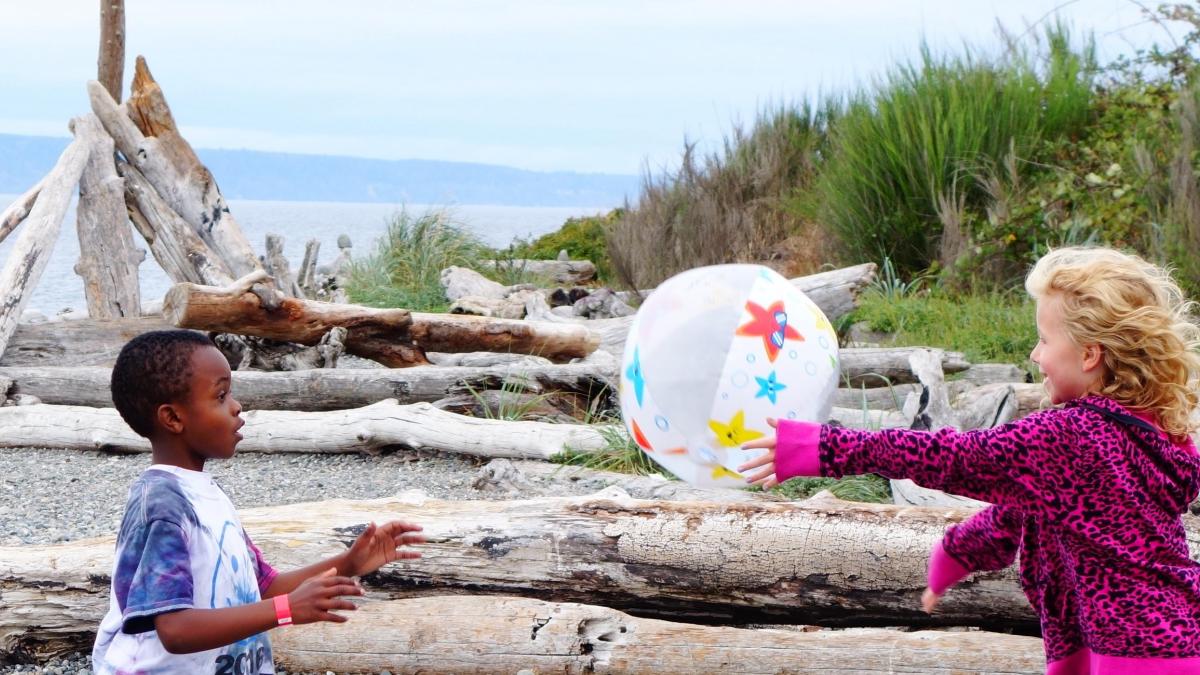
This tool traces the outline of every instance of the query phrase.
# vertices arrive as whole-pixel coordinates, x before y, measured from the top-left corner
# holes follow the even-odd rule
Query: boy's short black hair
[[[187,397],[191,372],[190,359],[195,349],[215,345],[207,335],[192,330],[164,330],[145,333],[129,341],[122,349],[113,368],[110,386],[113,403],[120,415],[135,432],[147,438],[153,432],[156,410],[161,405],[182,400]]]

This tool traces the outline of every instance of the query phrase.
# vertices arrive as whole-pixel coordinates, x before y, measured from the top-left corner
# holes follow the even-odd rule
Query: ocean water
[[[327,264],[338,254],[337,239],[343,233],[351,238],[354,257],[365,256],[372,250],[390,218],[405,208],[410,214],[420,214],[432,209],[444,210],[491,246],[504,246],[517,237],[529,238],[557,230],[567,218],[607,212],[604,207],[529,207],[478,205],[439,206],[362,203],[229,200],[230,209],[257,253],[264,254],[266,234],[274,233],[285,237],[284,251],[294,271],[299,268],[307,241],[314,238],[320,241],[318,264]],[[75,207],[73,203],[62,223],[59,238],[46,269],[25,308],[51,316],[65,309],[86,310],[82,280],[72,269],[79,256],[79,245],[75,227]],[[141,236],[133,231],[135,246],[148,251],[139,269],[142,302],[161,299],[172,283],[154,260]],[[21,231],[19,226],[0,246],[0,264],[7,260],[8,254]],[[0,211],[19,196],[0,194]]]

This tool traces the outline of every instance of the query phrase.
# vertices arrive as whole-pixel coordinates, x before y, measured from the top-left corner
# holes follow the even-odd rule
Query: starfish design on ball
[[[625,374],[634,387],[635,397],[639,406],[643,405],[645,382],[640,362],[640,351],[636,346],[632,362],[626,369]]]
[[[709,420],[709,427],[715,434],[720,445],[726,447],[737,447],[746,442],[760,438],[764,436],[762,432],[745,427],[745,414],[743,410],[739,410],[727,424],[714,420]]]
[[[723,477],[728,477],[736,479],[741,479],[744,477],[740,474],[732,471],[721,465],[715,465],[711,473],[711,479],[719,479]]]
[[[769,361],[774,362],[783,347],[785,340],[789,339],[801,341],[805,339],[796,329],[788,324],[788,316],[781,299],[764,308],[750,300],[746,302],[745,309],[753,317],[750,321],[737,328],[736,336],[761,337]]]
[[[777,404],[777,393],[788,386],[778,381],[776,372],[772,370],[767,378],[755,376],[760,388],[756,394],[755,398],[767,397],[772,404]]]

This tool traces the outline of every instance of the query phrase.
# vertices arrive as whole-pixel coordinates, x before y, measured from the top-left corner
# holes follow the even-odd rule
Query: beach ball
[[[620,402],[622,417],[632,439],[653,460],[679,478],[697,486],[739,488],[747,486],[736,467],[763,451],[740,449],[742,443],[776,433],[767,423],[767,417],[823,422],[827,420],[840,374],[836,333],[820,308],[783,276],[761,265],[734,264],[695,268],[672,277],[655,289],[638,309],[625,345],[620,374]]]

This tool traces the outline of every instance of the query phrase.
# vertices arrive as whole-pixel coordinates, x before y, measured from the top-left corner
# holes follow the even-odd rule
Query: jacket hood
[[[1168,512],[1183,513],[1200,492],[1200,455],[1190,437],[1183,443],[1173,443],[1167,434],[1145,418],[1139,416],[1111,399],[1093,395],[1067,403],[1066,408],[1081,408],[1081,414],[1101,416],[1108,422],[1117,426],[1143,451],[1140,457],[1134,458],[1128,467],[1140,482],[1146,494]]]

